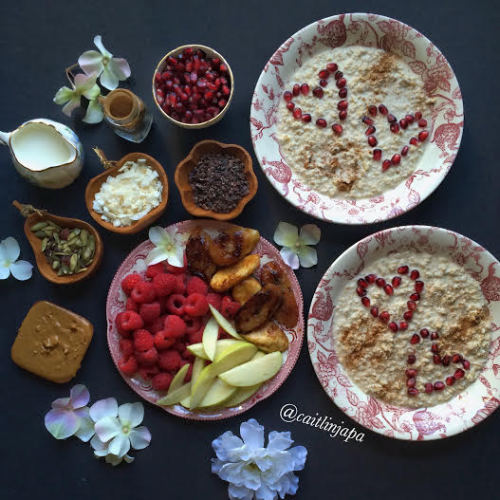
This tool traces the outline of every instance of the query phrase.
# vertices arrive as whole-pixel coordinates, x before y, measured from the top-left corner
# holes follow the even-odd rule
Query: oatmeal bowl
[[[321,280],[313,298],[308,319],[308,344],[312,363],[321,384],[334,403],[351,418],[371,430],[390,437],[408,440],[427,440],[443,438],[459,433],[477,424],[495,410],[500,403],[500,265],[500,263],[482,247],[466,237],[444,229],[425,226],[406,226],[389,229],[370,235],[345,251],[331,266]]]
[[[271,57],[260,76],[253,94],[250,117],[250,129],[255,153],[264,172],[277,191],[300,210],[326,221],[351,224],[367,224],[393,218],[413,208],[433,192],[446,175],[454,160],[461,141],[463,125],[463,106],[459,85],[451,67],[440,51],[422,34],[399,21],[378,15],[354,13],[338,15],[315,22],[294,34]]]

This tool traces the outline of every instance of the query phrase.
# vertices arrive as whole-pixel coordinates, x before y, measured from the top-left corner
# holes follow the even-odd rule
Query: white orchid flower
[[[150,252],[146,258],[146,262],[147,266],[153,265],[166,260],[171,266],[178,267],[184,267],[184,243],[175,230],[167,230],[158,226],[154,226],[149,229],[149,240],[156,246]]]
[[[212,442],[217,458],[212,459],[212,472],[229,483],[228,492],[230,500],[276,500],[279,496],[282,500],[287,494],[294,495],[298,488],[298,477],[293,473],[304,468],[307,455],[307,450],[302,446],[291,447],[293,441],[289,432],[269,432],[267,448],[264,444],[264,428],[254,418],[242,423],[240,427],[241,438],[228,431]]]
[[[130,66],[126,60],[122,58],[114,58],[112,54],[104,47],[101,35],[94,36],[94,43],[99,50],[99,52],[95,50],[90,50],[85,52],[79,57],[78,62],[83,71],[87,74],[96,78],[100,77],[100,82],[107,90],[113,90],[117,88],[120,81],[126,80],[131,74]]]
[[[18,280],[24,281],[30,279],[32,275],[33,264],[23,260],[18,260],[20,253],[20,248],[16,239],[12,237],[8,237],[0,242],[0,279],[7,279],[11,274]]]
[[[317,250],[309,245],[315,245],[320,241],[321,235],[321,231],[319,227],[314,224],[307,224],[301,227],[300,234],[297,227],[291,224],[282,221],[278,225],[274,234],[274,240],[277,244],[282,246],[280,253],[285,263],[293,269],[297,269],[301,266],[305,268],[309,268],[317,264]]]
[[[45,416],[44,422],[46,428],[52,436],[59,440],[67,438],[74,435],[85,442],[89,441],[94,434],[94,424],[89,415],[89,408],[86,406],[90,398],[89,391],[84,385],[78,384],[73,387],[70,392],[70,397],[56,399],[52,404],[52,408]]]
[[[62,109],[63,113],[70,117],[73,110],[81,106],[81,97],[83,96],[89,100],[89,103],[83,121],[90,124],[98,123],[102,121],[103,117],[103,112],[102,107],[98,100],[101,93],[101,88],[97,85],[95,77],[80,73],[74,76],[73,90],[65,86],[60,88],[57,92],[53,100],[57,105],[64,105]]]
[[[149,444],[151,440],[151,435],[149,430],[144,426],[139,426],[143,419],[144,415],[144,408],[142,403],[128,403],[118,406],[117,402],[115,398],[108,398],[95,402],[90,409],[90,416],[95,423],[95,432],[100,443],[94,438],[91,444],[95,451],[96,456],[102,456],[113,455],[119,458],[125,458],[131,448],[138,450],[146,448]],[[111,456],[107,461],[114,460]]]

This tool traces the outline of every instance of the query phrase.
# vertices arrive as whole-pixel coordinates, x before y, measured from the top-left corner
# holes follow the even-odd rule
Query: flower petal
[[[102,38],[101,35],[96,35],[94,38],[94,43],[101,53],[102,55],[107,57],[112,58],[112,54],[105,48],[102,42]]]
[[[86,123],[91,124],[99,123],[103,120],[104,114],[103,109],[100,102],[96,99],[90,101],[87,108],[86,113],[82,121]]]
[[[104,67],[102,60],[103,59],[103,55],[97,51],[93,50],[90,50],[83,53],[78,59],[78,63],[81,68],[87,75],[91,75],[97,77],[101,74]]]
[[[111,465],[116,466],[120,464],[123,461],[124,457],[119,457],[115,455],[111,454],[107,454],[105,458],[105,462],[111,464]]]
[[[0,280],[7,279],[10,275],[10,271],[9,267],[8,267],[1,265],[2,263],[2,261],[0,261]]]
[[[66,398],[59,398],[53,401],[51,405],[53,409],[65,409],[69,408],[70,402],[70,398],[68,397],[64,397]]]
[[[78,430],[79,424],[79,417],[71,411],[60,409],[51,409],[45,416],[44,422],[47,430],[55,439],[65,439],[73,435]]]
[[[231,431],[227,431],[216,439],[212,441],[212,446],[217,456],[217,458],[223,461],[229,461],[234,462],[240,459],[239,453],[244,444],[240,437],[234,435]]]
[[[88,390],[86,386],[82,384],[78,384],[73,386],[70,392],[70,398],[71,406],[75,409],[84,407],[88,403],[90,399],[90,395]]]
[[[77,409],[74,413],[80,418],[80,422],[79,427],[75,435],[79,439],[84,442],[88,442],[95,434],[94,424],[93,420],[89,417],[89,409],[86,407]]]
[[[133,449],[140,450],[145,448],[150,445],[151,438],[151,434],[148,428],[144,426],[140,426],[132,430],[129,435],[131,445]]]
[[[280,222],[277,227],[274,234],[273,239],[277,244],[282,246],[291,247],[295,245],[297,241],[298,237],[298,228],[295,226],[286,222]]]
[[[123,58],[113,58],[108,64],[112,72],[117,76],[120,81],[126,80],[131,74],[131,70],[129,65],[127,61]]]
[[[96,83],[95,83],[87,89],[85,89],[82,93],[84,97],[91,101],[97,100],[97,97],[101,95],[101,90],[98,84]]]
[[[281,432],[273,431],[269,433],[267,449],[270,450],[276,450],[280,451],[287,450],[293,443],[290,432]]]
[[[158,226],[150,227],[148,234],[150,240],[155,246],[159,246],[165,244],[163,243],[169,244],[171,243],[170,236],[168,232],[162,227]]]
[[[177,245],[175,245],[174,250],[167,258],[167,262],[172,266],[177,267],[183,267],[184,265],[184,250],[181,246]]]
[[[127,463],[131,463],[133,462],[135,458],[127,454],[125,456],[124,454],[123,460]]]
[[[228,492],[229,500],[252,500],[254,497],[254,492],[244,486],[237,486],[231,482],[228,487]]]
[[[304,467],[307,457],[307,449],[303,446],[295,446],[289,450],[290,455],[291,454],[295,461],[294,468],[295,471],[302,470]]]
[[[270,489],[267,485],[263,484],[261,484],[260,488],[258,488],[255,492],[255,499],[258,500],[275,500],[276,496],[275,492]]]
[[[300,265],[305,268],[309,268],[315,266],[317,263],[317,253],[315,248],[307,246],[303,246],[298,249],[298,256],[300,261]]]
[[[108,445],[108,449],[109,453],[115,455],[119,457],[123,457],[129,451],[130,447],[130,441],[128,437],[120,433],[114,437]]]
[[[240,425],[240,434],[244,442],[250,449],[264,448],[264,427],[258,423],[255,419],[249,419],[248,421],[244,422]]]
[[[230,463],[225,463],[220,470],[218,475],[223,480],[238,485],[242,485],[250,489],[254,490],[260,487],[261,483],[260,471],[255,467],[253,467],[245,462],[241,462]]]
[[[299,259],[297,253],[293,250],[289,248],[285,247],[284,247],[280,250],[280,254],[286,264],[293,269],[298,269],[299,267]]]
[[[69,101],[73,97],[74,91],[66,86],[59,88],[52,101],[59,105],[62,105]]]
[[[145,260],[147,266],[153,265],[164,261],[167,260],[168,255],[163,247],[155,247],[154,249],[150,251]]]
[[[108,453],[108,448],[107,443],[104,442],[100,440],[97,434],[95,434],[90,441],[90,444],[94,451],[95,456],[99,457],[106,456]]]
[[[133,428],[139,425],[142,421],[144,417],[144,407],[142,403],[139,402],[135,403],[127,403],[119,406],[118,410],[118,414],[120,421],[123,425],[127,425]]]
[[[115,417],[105,417],[95,422],[95,431],[101,441],[106,442],[116,437],[117,435],[121,435],[122,429],[119,420]]]
[[[116,417],[118,414],[118,406],[117,402],[115,398],[110,397],[110,398],[103,399],[96,402],[90,407],[90,417],[96,422],[101,419],[105,417]]]
[[[113,73],[108,64],[104,67],[103,71],[100,76],[100,82],[102,86],[109,90],[113,90],[118,87],[119,81],[118,77]]]
[[[321,229],[315,224],[306,224],[300,228],[300,233],[299,237],[304,245],[315,245],[320,242],[321,234]]]
[[[18,260],[20,261],[15,262],[10,265],[10,270],[12,274],[17,280],[24,281],[30,279],[32,275],[33,265],[29,262],[22,260]]]
[[[18,258],[20,254],[20,248],[18,243],[16,239],[12,237],[8,237],[1,241],[0,244],[1,249],[0,252],[0,260],[6,260],[11,263],[15,262]]]
[[[78,95],[74,95],[68,103],[62,108],[62,112],[68,116],[68,117],[71,116],[73,110],[78,109],[76,108],[80,107],[81,97]]]

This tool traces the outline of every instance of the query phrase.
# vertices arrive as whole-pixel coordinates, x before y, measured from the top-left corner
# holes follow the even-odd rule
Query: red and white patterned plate
[[[469,238],[448,230],[425,226],[405,226],[385,230],[372,234],[352,246],[336,259],[322,278],[312,300],[307,324],[309,352],[314,369],[323,388],[336,405],[350,417],[372,431],[394,438],[408,440],[427,440],[444,438],[461,432],[479,423],[495,410],[500,404],[500,263],[487,251]],[[491,313],[492,338],[488,360],[478,379],[450,401],[432,407],[415,409],[392,406],[364,393],[350,378],[338,359],[332,332],[337,300],[345,284],[356,277],[373,260],[403,249],[413,249],[427,252],[444,254],[459,265],[478,282]]]
[[[286,272],[292,286],[293,291],[299,307],[299,321],[295,328],[284,330],[290,342],[288,351],[284,353],[285,362],[277,375],[263,385],[256,394],[238,406],[230,408],[222,408],[211,411],[190,411],[179,405],[168,407],[160,406],[166,411],[177,416],[194,420],[217,420],[231,417],[243,413],[257,403],[273,394],[283,383],[291,372],[300,354],[304,333],[303,297],[299,284],[291,268],[285,265],[277,249],[262,236],[253,253],[257,253],[261,256],[262,264],[270,260],[277,261]],[[114,319],[118,313],[124,310],[124,302],[125,296],[121,289],[121,281],[128,274],[132,272],[144,272],[146,268],[144,260],[153,246],[151,242],[147,240],[134,249],[123,262],[117,271],[112,281],[108,294],[106,306],[107,324],[107,337],[109,349],[113,360],[116,366],[121,358],[119,343],[119,335],[116,329]],[[129,377],[120,372],[125,381],[136,393],[147,401],[154,404],[157,399],[166,393],[154,390],[149,382],[144,380],[138,376]],[[200,226],[208,230],[223,230],[232,225],[228,223],[206,220],[190,220],[171,225],[167,229],[175,229],[181,234],[188,234],[196,227]]]
[[[262,71],[254,91],[250,114],[250,131],[256,156],[264,172],[277,191],[296,207],[309,214],[325,221],[352,224],[364,224],[377,222],[398,216],[412,209],[431,194],[443,180],[453,163],[459,147],[463,130],[464,114],[460,89],[452,68],[437,47],[419,32],[399,21],[375,14],[354,13],[334,16],[314,22],[296,33],[278,48]],[[406,60],[414,73],[420,76],[427,95],[436,99],[431,122],[430,138],[413,174],[399,185],[379,196],[369,199],[344,199],[332,198],[315,191],[299,180],[287,163],[280,149],[276,134],[278,104],[285,89],[285,83],[302,64],[304,60],[323,47],[334,48],[353,45],[371,46],[395,53]]]

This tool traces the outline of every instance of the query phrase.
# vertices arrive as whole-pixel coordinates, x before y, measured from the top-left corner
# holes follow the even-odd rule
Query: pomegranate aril
[[[375,282],[377,286],[382,287],[384,287],[386,283],[385,279],[383,278],[376,278]]]
[[[419,293],[413,293],[410,295],[410,299],[413,301],[417,301],[421,298],[420,297]]]
[[[432,352],[437,354],[438,352],[439,354],[439,349],[440,351],[438,344],[435,344],[435,343],[431,345],[431,350]]]
[[[403,317],[406,321],[410,321],[411,320],[413,316],[413,312],[411,311],[405,311],[403,315]]]
[[[408,124],[412,124],[413,123],[415,118],[414,117],[412,114],[407,114],[405,117],[405,118],[408,123]]]
[[[439,334],[436,332],[432,332],[430,336],[431,340],[437,340],[439,338]]]
[[[364,296],[365,297],[362,297],[361,301],[363,306],[368,307],[370,306],[370,299],[368,297]]]
[[[445,381],[446,385],[450,386],[454,384],[455,380],[456,379],[452,376],[450,376],[445,379]]]
[[[387,295],[393,295],[394,291],[392,286],[388,284],[387,283],[384,287],[384,290]]]
[[[405,372],[406,377],[408,378],[412,377],[416,377],[418,373],[416,369],[406,369]]]
[[[390,125],[390,129],[392,133],[399,133],[400,129],[399,125],[397,123],[393,123]]]
[[[371,147],[375,147],[377,144],[377,140],[375,136],[372,135],[368,137],[368,143]]]
[[[370,118],[367,116],[363,116],[362,119],[363,123],[365,123],[367,125],[373,125],[374,123],[374,121]]]
[[[465,372],[464,370],[459,368],[459,369],[456,370],[453,376],[454,376],[454,378],[458,380],[459,379],[463,378],[465,374]]]
[[[397,121],[396,117],[392,114],[388,114],[387,117],[387,119],[389,123],[393,123],[397,122]]]
[[[409,142],[412,146],[413,145],[417,146],[418,145],[418,141],[417,138],[413,137],[409,140]]]
[[[374,149],[373,152],[373,159],[376,161],[380,161],[382,157],[382,150],[380,149]]]
[[[382,171],[384,171],[388,170],[391,166],[392,165],[390,160],[387,159],[383,161],[382,166]]]
[[[348,102],[346,100],[342,100],[338,102],[337,107],[340,110],[346,110],[348,107]]]
[[[419,393],[418,389],[417,389],[414,387],[409,387],[407,390],[408,395],[411,396],[417,396]]]
[[[325,128],[327,125],[327,124],[326,120],[322,118],[318,118],[316,121],[316,125],[321,128]]]
[[[416,112],[414,116],[416,120],[420,120],[422,117],[422,113],[420,112]]]
[[[444,389],[445,388],[445,384],[441,381],[438,381],[434,383],[434,389],[440,391]]]
[[[407,358],[407,363],[410,364],[414,364],[416,362],[416,358],[415,354],[409,354]]]
[[[218,104],[218,105],[221,109],[225,107],[227,103],[228,102],[224,99],[220,99],[217,104]]]
[[[386,311],[382,311],[379,316],[379,317],[382,321],[386,323],[388,322],[390,318],[390,314]]]
[[[312,118],[311,115],[306,113],[302,115],[302,121],[306,123],[312,122],[311,121]]]
[[[410,343],[413,345],[418,344],[420,342],[420,338],[418,334],[413,334],[411,338],[410,339]]]
[[[326,79],[322,79],[319,81],[319,85],[322,87],[326,87],[328,85],[328,81]]]
[[[409,270],[409,266],[405,265],[398,267],[397,272],[400,274],[407,274]]]
[[[407,387],[414,387],[416,384],[416,379],[413,377],[409,377],[406,382]]]
[[[364,288],[366,288],[368,287],[368,283],[365,279],[361,278],[357,281],[358,286],[360,286]]]
[[[402,279],[398,276],[394,276],[391,281],[393,286],[396,288],[400,286]]]
[[[377,278],[375,274],[369,274],[365,276],[365,280],[370,284],[376,283],[375,282]]]
[[[462,356],[459,354],[454,354],[452,357],[452,361],[453,363],[457,363],[463,360]]]
[[[417,305],[413,300],[412,302],[411,300],[407,302],[407,306],[409,311],[415,311],[417,307]]]
[[[308,84],[304,83],[303,82],[300,89],[302,94],[304,95],[308,95],[310,88]]]
[[[339,112],[339,116],[338,114],[340,120],[345,120],[347,117],[347,111],[345,110],[343,110]]]
[[[440,355],[438,354],[434,354],[433,357],[433,363],[436,364],[441,364],[442,361]]]
[[[422,118],[423,119],[418,120],[418,126],[422,128],[426,127],[427,125],[427,120],[426,120]]]
[[[346,83],[347,83],[345,78],[339,78],[336,82],[336,84],[338,88],[342,88],[345,87]]]
[[[424,282],[422,281],[416,281],[415,284],[415,290],[417,293],[421,293],[423,291],[424,287]]]
[[[372,125],[371,125],[366,129],[365,134],[367,136],[369,136],[375,133],[376,132],[376,128]]]
[[[340,98],[346,98],[348,93],[347,89],[348,88],[344,87],[339,90],[338,94]]]
[[[328,72],[333,74],[334,73],[338,70],[338,65],[335,63],[329,63],[326,66],[326,70],[327,68]]]
[[[398,154],[394,154],[391,159],[391,161],[392,165],[396,165],[400,164],[401,160],[401,156]]]
[[[328,70],[326,69],[319,71],[318,76],[321,79],[326,79],[328,78],[330,74]]]
[[[358,296],[362,297],[366,295],[367,292],[365,288],[361,287],[357,287],[356,292],[358,295]]]
[[[399,120],[399,125],[402,129],[406,129],[408,126],[408,121],[404,118],[403,118]]]
[[[388,110],[386,106],[382,104],[381,103],[378,107],[379,112],[383,115],[387,115],[388,114]]]
[[[373,317],[377,317],[378,315],[378,307],[374,306],[373,305],[370,309],[370,312]]]
[[[336,71],[334,76],[335,80],[337,80],[343,77],[343,72],[339,71]]]
[[[289,91],[285,91],[283,95],[284,100],[287,102],[291,101],[293,97],[292,93]]]
[[[289,101],[286,105],[287,109],[291,111],[295,108],[295,104],[291,101]]]
[[[227,96],[228,95],[230,94],[230,88],[228,86],[224,85],[222,87],[222,93]]]
[[[418,270],[412,270],[410,274],[410,279],[415,280],[419,278],[420,276],[420,274]]]
[[[434,388],[432,383],[427,383],[424,385],[425,391],[428,394],[432,393],[432,392]]]
[[[429,335],[429,330],[425,328],[420,330],[420,336],[423,338],[427,338]]]
[[[442,359],[441,361],[442,361],[443,366],[449,366],[451,359],[452,358],[448,355],[444,355]]]
[[[298,96],[300,92],[300,85],[298,84],[294,84],[293,87],[292,92],[293,96]]]
[[[398,326],[396,322],[390,322],[388,325],[389,329],[394,332],[397,332],[398,330]]]
[[[468,360],[464,359],[462,362],[463,367],[465,370],[469,370],[471,365],[470,366],[470,362]]]
[[[332,129],[336,135],[341,135],[343,130],[343,129],[342,125],[338,124],[333,124],[332,127]]]
[[[377,107],[374,105],[372,105],[368,107],[368,113],[372,116],[376,116],[377,114]]]
[[[428,137],[429,134],[428,131],[424,130],[418,134],[418,139],[420,142],[424,142]]]
[[[407,155],[409,151],[409,147],[408,146],[404,146],[401,151],[401,155],[404,156],[406,156]]]
[[[324,94],[324,92],[322,88],[321,87],[317,87],[313,89],[313,95],[319,98],[322,98]]]
[[[299,108],[295,108],[293,112],[293,117],[296,119],[300,119],[302,115],[302,110]]]

